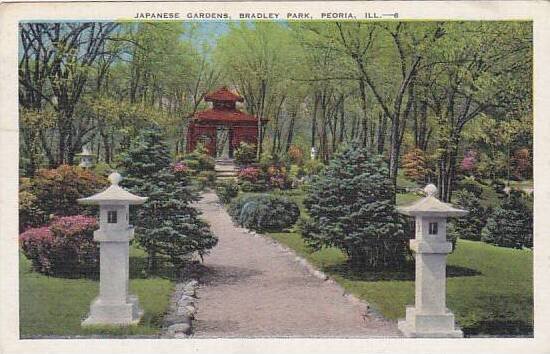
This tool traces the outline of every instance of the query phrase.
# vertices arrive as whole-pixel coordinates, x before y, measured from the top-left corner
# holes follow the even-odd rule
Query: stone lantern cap
[[[108,188],[101,192],[89,197],[77,199],[80,204],[115,205],[125,205],[132,204],[130,205],[142,204],[149,198],[145,197],[141,197],[133,194],[120,187],[119,184],[123,177],[119,173],[115,172],[110,174],[108,178],[111,184]]]
[[[77,154],[76,155],[76,156],[85,157],[92,157],[94,156],[87,147],[83,147],[82,152]]]
[[[457,217],[466,215],[468,211],[454,207],[450,204],[442,202],[434,196],[437,192],[437,187],[432,184],[428,184],[424,190],[426,196],[418,201],[408,206],[400,207],[397,208],[398,212],[405,215],[414,216],[441,217],[441,218],[448,217]]]

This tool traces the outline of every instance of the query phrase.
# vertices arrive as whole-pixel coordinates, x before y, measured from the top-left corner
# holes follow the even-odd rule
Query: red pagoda
[[[224,132],[227,145],[228,157],[232,159],[234,150],[239,147],[240,143],[244,142],[255,145],[257,143],[258,129],[258,117],[240,111],[236,106],[236,103],[245,101],[242,97],[231,91],[227,87],[223,87],[205,96],[205,101],[212,102],[212,108],[202,111],[196,113],[190,122],[187,133],[187,152],[192,152],[196,147],[199,142],[205,146],[211,156],[217,157],[220,152],[216,150],[224,148],[219,146],[218,141]],[[265,123],[266,119],[261,119],[261,124]]]

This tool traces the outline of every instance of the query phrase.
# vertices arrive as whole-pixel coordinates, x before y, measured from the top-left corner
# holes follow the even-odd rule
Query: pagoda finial
[[[434,196],[438,191],[437,187],[433,184],[428,184],[424,189],[426,196],[431,197],[429,196]]]
[[[108,177],[108,178],[112,185],[119,185],[123,178],[118,172],[112,172]]]

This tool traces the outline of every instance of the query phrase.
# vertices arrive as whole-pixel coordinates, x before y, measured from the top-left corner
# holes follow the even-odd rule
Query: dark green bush
[[[267,230],[270,231],[280,231],[290,227],[295,224],[299,217],[300,213],[299,209],[296,203],[286,197],[266,194],[259,194],[257,195],[244,195],[234,199],[230,205],[229,212],[235,223],[250,229],[261,231]]]
[[[481,232],[486,223],[487,215],[486,209],[482,207],[480,198],[476,195],[466,190],[459,190],[454,195],[454,204],[459,207],[469,212],[466,216],[452,219],[449,224],[449,228],[447,234],[452,238],[457,238],[479,241],[481,238]]]
[[[532,198],[521,191],[512,190],[504,203],[499,207],[495,208],[489,217],[485,226],[482,231],[481,240],[488,243],[503,247],[518,248],[526,247],[533,248],[533,221]]]
[[[330,247],[337,247],[347,254],[351,266],[356,269],[377,269],[402,266],[406,261],[408,253],[407,241],[411,237],[404,232],[403,219],[396,213],[394,201],[395,197],[393,185],[388,177],[387,164],[378,156],[369,156],[368,150],[351,146],[340,152],[310,185],[304,203],[311,218],[303,224],[302,232],[305,239],[313,248]]]
[[[227,180],[221,181],[217,183],[216,190],[219,200],[224,204],[229,203],[233,198],[237,197],[239,190],[237,183],[232,179]]]

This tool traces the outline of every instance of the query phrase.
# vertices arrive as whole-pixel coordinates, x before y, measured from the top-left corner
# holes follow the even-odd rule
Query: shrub
[[[274,188],[285,189],[290,188],[291,184],[288,175],[287,170],[285,166],[275,165],[271,165],[266,168],[266,179],[269,187]]]
[[[303,235],[306,241],[316,249],[323,247],[337,247],[347,254],[351,266],[356,269],[376,269],[403,265],[408,254],[407,243],[409,236],[404,234],[403,218],[399,217],[395,210],[393,185],[389,179],[386,164],[379,156],[368,156],[367,150],[356,147],[348,147],[336,155],[321,175],[314,179],[308,189],[304,204],[311,218],[304,222]]]
[[[420,183],[425,182],[428,171],[426,159],[426,153],[422,150],[417,148],[413,148],[404,155],[402,164],[404,171],[405,176],[412,180]]]
[[[207,187],[211,187],[215,186],[216,178],[216,172],[214,171],[202,171],[196,176],[196,180],[198,183],[199,187],[201,190]]]
[[[523,148],[515,151],[511,160],[511,165],[513,169],[513,177],[520,180],[523,179],[527,179],[532,178],[533,171],[532,166],[532,160],[530,152],[528,148]]]
[[[450,223],[448,233],[451,237],[479,241],[481,238],[481,232],[486,222],[487,214],[486,210],[482,207],[480,198],[471,192],[464,190],[459,190],[454,195],[454,204],[463,209],[468,210],[469,213],[466,216],[452,219]]]
[[[312,176],[317,175],[322,172],[325,167],[325,166],[321,161],[317,160],[308,160],[304,165],[304,171],[307,176]]]
[[[182,162],[187,167],[188,171],[191,175],[196,175],[203,171],[214,171],[215,166],[215,162],[214,158],[209,155],[207,149],[202,144],[198,144],[195,150],[190,153],[178,158],[178,162]]]
[[[247,167],[240,170],[237,177],[238,184],[242,192],[251,192],[266,191],[267,185],[265,178],[267,178],[260,168],[256,167]]]
[[[297,165],[301,166],[303,164],[304,160],[304,153],[302,149],[299,146],[295,145],[291,145],[288,150],[287,154],[290,159],[290,162]]]
[[[32,185],[29,178],[21,178],[20,182],[19,201],[19,229],[20,233],[31,227],[38,227],[45,224],[47,221],[47,216],[45,212],[39,208],[37,198],[31,191]]]
[[[59,216],[82,214],[86,213],[86,208],[77,204],[77,199],[90,196],[96,193],[108,185],[106,178],[95,174],[91,171],[77,166],[62,165],[55,169],[43,169],[39,170],[36,176],[32,181],[31,191],[36,197],[36,207],[41,210],[47,215],[53,214]]]
[[[469,192],[477,196],[481,196],[483,192],[485,187],[482,183],[478,181],[473,177],[466,177],[464,178],[458,182],[458,189],[461,189]]]
[[[532,199],[523,192],[512,190],[506,201],[499,207],[495,208],[489,217],[485,226],[482,231],[481,240],[488,243],[503,247],[518,248],[527,247],[531,248],[533,245],[532,241],[533,237],[533,220]]]
[[[227,180],[219,182],[216,187],[216,191],[219,199],[223,204],[229,203],[233,198],[237,197],[239,189],[237,184],[234,180],[230,179],[231,180]]]
[[[49,227],[31,228],[20,235],[20,244],[25,255],[30,259],[35,270],[48,275],[56,275],[71,276],[90,275],[98,271],[99,259],[99,251],[98,244],[93,241],[93,232],[98,226],[97,221],[92,217],[80,215],[55,218]]]
[[[211,233],[207,224],[199,218],[200,212],[189,204],[198,199],[198,195],[193,189],[189,188],[190,183],[189,174],[181,170],[171,163],[168,147],[163,139],[161,131],[158,127],[153,126],[142,130],[138,138],[133,141],[129,149],[122,157],[122,166],[127,177],[121,182],[135,194],[149,197],[146,203],[133,211],[136,225],[136,239],[139,243],[148,253],[148,272],[154,272],[157,267],[157,255],[163,255],[175,268],[181,268],[195,251],[201,256],[217,244],[217,238]]]
[[[476,151],[472,150],[468,150],[464,155],[464,157],[460,164],[460,170],[466,174],[471,175],[475,172],[477,163],[477,155]]]
[[[280,231],[290,227],[295,224],[299,217],[300,213],[299,209],[296,203],[286,197],[264,194],[257,195],[244,195],[234,199],[230,205],[229,212],[236,224],[259,231],[267,230],[272,231]]]
[[[238,148],[236,149],[234,154],[236,163],[242,165],[250,164],[256,160],[256,146],[252,144],[244,143],[246,142],[241,142]]]

